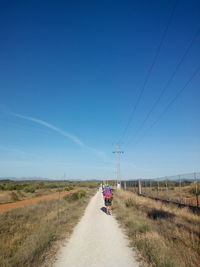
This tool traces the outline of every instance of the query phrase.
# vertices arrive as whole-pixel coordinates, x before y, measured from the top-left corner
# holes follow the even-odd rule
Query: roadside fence
[[[169,202],[173,202],[179,204],[183,206],[187,206],[200,207],[200,172],[193,172],[195,173],[181,174],[157,178],[148,179],[126,180],[121,181],[121,186],[124,190],[128,190],[137,193],[137,194],[164,201]]]

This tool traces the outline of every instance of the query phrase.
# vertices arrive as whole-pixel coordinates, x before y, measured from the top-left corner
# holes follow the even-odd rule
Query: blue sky
[[[171,0],[155,1],[136,0],[134,1],[9,1],[1,3],[0,20],[1,30],[0,41],[0,91],[0,177],[25,177],[36,176],[54,178],[61,178],[66,172],[66,178],[101,179],[114,178],[115,171],[113,142],[117,142],[124,131],[132,111],[136,103],[146,76],[157,50],[157,48],[167,24],[175,2]],[[133,118],[122,141],[124,153],[121,158],[122,178],[155,177],[187,172],[199,171],[200,161],[200,101],[200,74],[198,73],[158,122],[151,128],[152,123],[158,118],[168,104],[183,87],[200,64],[200,33],[196,38],[167,90],[139,132],[139,127],[167,82],[200,26],[200,1],[183,0],[178,2],[155,64]]]

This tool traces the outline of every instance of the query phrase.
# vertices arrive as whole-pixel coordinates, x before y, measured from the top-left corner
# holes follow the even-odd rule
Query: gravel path
[[[91,200],[82,219],[75,228],[71,237],[61,249],[58,254],[54,267],[138,267],[139,263],[134,259],[134,255],[132,251],[128,246],[128,242],[118,225],[116,219],[112,216],[107,215],[100,209],[104,206],[101,192],[98,192]]]

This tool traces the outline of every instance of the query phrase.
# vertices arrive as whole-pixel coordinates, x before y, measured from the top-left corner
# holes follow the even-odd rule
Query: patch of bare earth
[[[52,194],[40,196],[34,198],[28,199],[23,200],[10,203],[0,204],[0,212],[2,211],[6,211],[13,208],[20,207],[37,202],[41,200],[50,199],[55,199],[61,197],[62,197],[75,191],[76,190],[70,190],[72,191],[61,192],[57,192]]]

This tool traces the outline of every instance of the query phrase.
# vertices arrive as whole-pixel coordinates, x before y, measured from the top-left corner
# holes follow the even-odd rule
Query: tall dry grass
[[[126,231],[130,239],[132,246],[138,250],[142,258],[149,266],[166,267],[196,267],[200,266],[200,217],[187,210],[187,208],[181,209],[176,206],[168,205],[143,197],[141,197],[131,192],[121,191],[116,193],[114,204],[114,214]]]
[[[74,197],[48,200],[44,200],[34,204],[21,208],[17,208],[0,214],[0,266],[5,267],[40,266],[46,256],[55,242],[64,238],[71,233],[74,226],[82,215],[87,204],[94,190],[90,189],[86,189],[77,195],[76,191]]]

